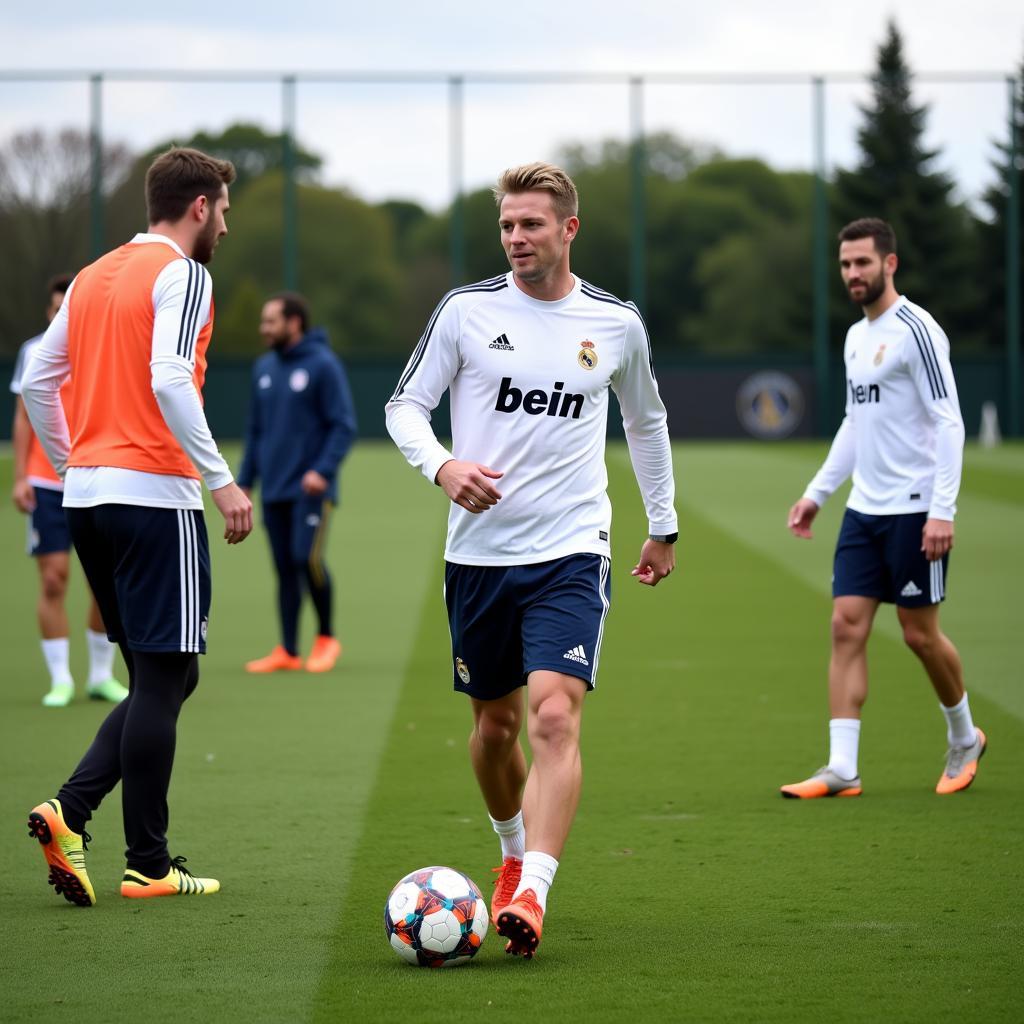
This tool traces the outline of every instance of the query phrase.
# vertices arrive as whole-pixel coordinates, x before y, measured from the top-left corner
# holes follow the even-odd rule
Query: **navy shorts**
[[[530,671],[547,670],[575,676],[585,681],[588,691],[595,686],[605,621],[610,604],[609,558],[595,554],[581,553],[546,562],[519,566],[478,566],[446,563],[445,592],[452,643],[454,689],[477,699],[499,699],[525,684]]]
[[[75,547],[111,640],[145,652],[205,653],[211,593],[210,557],[204,517],[201,511],[109,504],[86,508],[65,509]]]
[[[940,603],[945,597],[945,582],[949,558],[948,553],[940,560],[928,561],[921,549],[923,528],[927,518],[926,512],[889,515],[869,515],[846,508],[835,552],[832,592],[834,596],[863,596],[909,608],[924,607]]]
[[[328,524],[333,505],[331,501],[321,496],[305,496],[299,500],[280,502],[265,502],[263,508],[264,524],[267,530],[274,560],[279,572],[289,571],[294,565],[308,565],[313,572],[322,571]]]
[[[28,553],[33,556],[37,556],[61,552],[69,552],[71,548],[71,538],[63,507],[63,491],[36,486],[34,487],[35,507],[28,518]]]

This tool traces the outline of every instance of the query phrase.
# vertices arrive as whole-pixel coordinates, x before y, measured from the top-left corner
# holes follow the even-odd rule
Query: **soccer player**
[[[64,707],[70,703],[75,692],[69,661],[69,626],[65,603],[69,579],[71,541],[62,505],[63,484],[48,460],[32,428],[21,397],[21,379],[28,355],[42,338],[41,334],[23,343],[18,353],[10,389],[16,395],[12,437],[14,468],[13,501],[17,509],[28,516],[28,551],[36,560],[40,583],[37,611],[43,656],[50,674],[50,688],[41,701],[46,707]],[[109,641],[97,604],[91,594],[86,633],[89,654],[89,676],[87,690],[89,698],[119,702],[127,696],[128,690],[113,677],[113,663],[116,647]],[[50,280],[47,319],[51,322],[59,309],[72,279],[62,275]],[[62,395],[66,398],[71,381],[65,383]]]
[[[895,603],[905,642],[920,660],[939,699],[947,728],[948,752],[935,792],[948,795],[970,786],[986,746],[986,735],[973,724],[958,651],[939,626],[939,607],[944,598],[961,472],[964,432],[945,334],[928,312],[897,292],[894,281],[898,263],[894,230],[883,220],[867,218],[854,221],[840,231],[839,265],[851,301],[862,307],[865,317],[848,330],[844,353],[847,378],[846,414],[824,463],[789,513],[787,526],[796,537],[811,538],[811,524],[824,501],[852,474],[853,483],[835,551],[829,676],[830,752],[828,764],[802,782],[781,787],[783,796],[797,798],[861,795],[858,760],[861,714],[868,690],[867,642],[880,602]]]
[[[255,362],[245,449],[238,482],[248,496],[256,479],[261,481],[264,519],[278,581],[278,607],[282,641],[267,656],[246,663],[248,673],[269,673],[285,670],[329,671],[342,653],[332,625],[332,581],[323,556],[330,513],[337,501],[337,478],[340,465],[354,438],[356,426],[352,399],[344,369],[322,328],[311,328],[307,300],[293,292],[271,297],[263,306],[259,329],[268,351]],[[305,664],[298,653],[298,622],[304,587],[308,589],[318,620],[318,633]]]
[[[210,433],[200,399],[213,323],[212,282],[204,266],[227,231],[228,185],[235,178],[233,165],[192,149],[173,148],[156,158],[147,171],[145,188],[149,230],[97,260],[76,276],[55,319],[31,356],[23,378],[23,396],[32,424],[57,472],[65,477],[64,504],[75,548],[100,607],[109,635],[119,644],[129,673],[129,696],[109,714],[77,768],[54,797],[29,812],[30,834],[38,839],[49,868],[49,882],[69,901],[86,907],[96,901],[85,863],[86,823],[106,795],[121,781],[127,864],[120,893],[131,898],[215,893],[218,880],[194,877],[167,848],[167,800],[180,708],[199,682],[198,654],[205,652],[210,598],[210,564],[201,488],[204,479],[225,522],[224,537],[229,544],[242,542],[252,529],[251,503],[235,482]],[[65,416],[58,389],[70,373],[74,398]]]
[[[633,466],[650,525],[632,574],[642,585],[655,586],[674,569],[677,528],[670,443],[645,327],[636,308],[577,277],[570,270],[570,247],[580,227],[576,187],[562,169],[536,162],[505,171],[495,187],[499,233],[512,272],[448,292],[434,312],[386,408],[388,430],[407,459],[451,499],[446,546],[445,595],[451,632],[454,688],[469,696],[474,720],[469,745],[472,765],[503,854],[490,911],[509,953],[530,958],[540,941],[547,896],[576,812],[582,780],[579,740],[584,696],[596,683],[605,620],[610,600],[609,545],[611,514],[604,457],[609,388],[618,396]],[[450,391],[453,443],[450,453],[433,435],[429,419],[446,389]],[[525,720],[532,756],[529,768],[518,738]]]

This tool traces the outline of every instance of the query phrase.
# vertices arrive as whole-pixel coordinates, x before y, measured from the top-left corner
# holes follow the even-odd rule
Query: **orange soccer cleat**
[[[82,906],[93,906],[96,902],[95,894],[85,866],[85,851],[90,838],[86,832],[79,834],[72,831],[65,821],[59,800],[47,800],[29,812],[28,823],[30,837],[37,839],[49,867],[49,884],[69,902]]]
[[[936,786],[936,793],[943,795],[964,790],[971,785],[977,772],[978,764],[987,747],[987,739],[982,729],[976,729],[976,740],[970,747],[951,747],[947,752],[945,769]]]
[[[315,640],[310,654],[305,663],[306,671],[317,673],[329,671],[335,664],[342,652],[342,646],[334,636],[320,635]]]
[[[505,953],[529,959],[533,957],[541,939],[544,912],[533,889],[525,889],[514,901],[499,912],[496,922],[497,933],[508,939]]]
[[[255,674],[266,674],[281,671],[300,671],[303,667],[303,662],[301,656],[289,654],[283,646],[278,645],[267,656],[247,662],[245,668],[247,672]]]
[[[825,797],[852,797],[861,795],[862,789],[860,777],[849,779],[841,777],[827,766],[821,768],[811,777],[800,782],[779,787],[782,796],[787,798],[810,799]]]
[[[493,883],[495,887],[490,903],[491,919],[496,922],[500,911],[512,903],[521,878],[523,863],[521,859],[510,856],[505,856],[502,865],[491,870],[499,876]]]

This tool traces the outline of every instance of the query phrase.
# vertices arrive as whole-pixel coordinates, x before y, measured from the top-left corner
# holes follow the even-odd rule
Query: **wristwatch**
[[[658,535],[649,534],[649,539],[658,542],[675,544],[678,538],[678,532],[668,533],[670,534]]]

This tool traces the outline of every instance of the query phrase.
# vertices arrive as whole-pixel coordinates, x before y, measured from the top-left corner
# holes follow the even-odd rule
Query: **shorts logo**
[[[464,685],[469,685],[471,679],[469,670],[466,664],[460,657],[456,657],[455,662],[456,671],[460,679]]]
[[[292,372],[289,378],[289,387],[295,392],[301,392],[307,388],[309,381],[309,376],[308,371],[302,368],[298,368]]]
[[[582,369],[588,370],[592,370],[598,365],[598,357],[596,353],[594,343],[588,339],[581,341],[581,351],[578,353],[577,360]]]
[[[874,358],[873,362],[875,366],[880,366],[883,360],[886,347],[886,344],[882,343],[879,348]]]
[[[263,390],[271,388],[272,383],[272,377],[268,374],[262,374],[258,381],[258,387]]]
[[[563,658],[589,667],[589,663],[585,655],[585,651],[581,644],[563,654]]]
[[[318,526],[320,522],[320,517],[317,513],[312,513],[307,516],[305,522],[307,526],[314,527]]]
[[[200,632],[202,640],[205,642],[207,638],[208,624],[208,619],[204,617],[201,622],[200,627]]]
[[[901,591],[901,596],[908,597],[914,597],[919,596],[923,593],[918,586],[911,580],[905,585]]]

